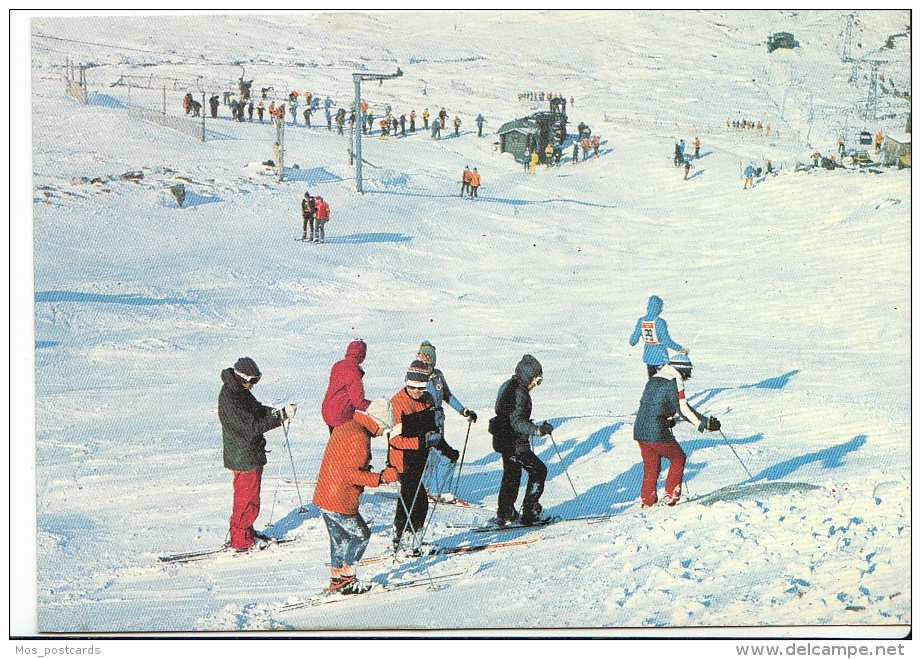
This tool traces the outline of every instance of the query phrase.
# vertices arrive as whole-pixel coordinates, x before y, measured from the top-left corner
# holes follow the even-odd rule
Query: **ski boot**
[[[529,526],[547,523],[550,519],[550,515],[543,512],[543,507],[538,503],[534,503],[534,504],[526,508],[521,515],[520,522],[523,526]]]
[[[509,513],[498,513],[494,521],[497,526],[503,527],[511,523],[517,522],[520,518],[519,512],[513,507]]]

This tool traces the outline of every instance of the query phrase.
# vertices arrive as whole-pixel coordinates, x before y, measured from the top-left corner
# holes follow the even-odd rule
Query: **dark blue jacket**
[[[490,421],[490,431],[493,435],[493,448],[500,453],[511,453],[517,448],[530,450],[530,438],[538,434],[538,426],[531,421],[532,403],[528,386],[535,377],[542,374],[542,368],[537,359],[530,355],[524,355],[516,367],[514,376],[501,386],[498,393],[495,408],[496,417]]]
[[[675,441],[672,429],[675,424],[675,418],[679,415],[690,422],[697,424],[700,432],[706,426],[707,418],[700,414],[683,399],[683,387],[680,395],[677,379],[661,372],[648,380],[641,398],[634,427],[634,441],[646,443],[654,443]]]

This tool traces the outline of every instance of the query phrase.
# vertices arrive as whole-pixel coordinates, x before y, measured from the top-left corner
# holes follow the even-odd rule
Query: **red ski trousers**
[[[658,499],[656,491],[657,480],[661,469],[661,459],[665,457],[670,463],[665,485],[665,493],[675,498],[680,497],[686,456],[677,441],[667,442],[639,442],[644,469],[641,490],[641,498],[643,505],[651,506],[657,503]]]
[[[248,549],[254,545],[254,533],[253,525],[259,515],[260,507],[261,480],[263,469],[261,468],[249,471],[233,471],[233,507],[230,519],[230,546],[235,549]]]

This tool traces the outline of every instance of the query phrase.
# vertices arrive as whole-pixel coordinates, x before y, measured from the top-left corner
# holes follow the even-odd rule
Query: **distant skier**
[[[753,181],[755,174],[755,169],[753,165],[749,164],[744,171],[744,180],[743,189],[748,189],[749,186],[754,187],[754,183]]]
[[[430,116],[428,108],[425,108],[422,114],[422,116],[424,124],[424,129],[428,131],[429,125],[429,118]]]
[[[254,107],[254,103],[251,99],[248,104],[247,109],[248,121],[251,122],[253,121],[253,117],[255,106]]]
[[[212,119],[217,119],[217,113],[219,105],[219,97],[214,93],[209,99],[209,105]]]
[[[446,122],[448,117],[448,113],[446,111],[444,107],[442,107],[438,114],[438,119],[440,124],[440,128],[443,130],[446,126]]]
[[[688,180],[690,170],[692,166],[691,159],[690,157],[686,157],[684,161],[684,180]]]
[[[593,155],[595,158],[599,157],[599,153],[600,143],[599,139],[597,135],[596,135],[591,138],[591,143],[593,150]]]
[[[669,334],[666,321],[659,316],[664,305],[662,299],[655,295],[651,295],[648,301],[646,314],[638,319],[634,330],[629,340],[629,344],[634,347],[641,337],[644,343],[643,360],[647,367],[648,378],[652,378],[660,366],[669,362],[668,349],[688,355],[689,351],[674,341]]]
[[[233,367],[225,369],[221,372],[222,387],[218,399],[218,416],[222,427],[224,467],[233,471],[233,506],[230,521],[230,547],[238,551],[246,551],[258,544],[258,548],[264,548],[268,540],[266,536],[255,532],[253,525],[259,515],[261,483],[263,467],[267,464],[264,433],[280,426],[285,420],[293,418],[296,412],[296,404],[289,403],[279,410],[259,403],[250,391],[263,375],[254,361],[247,356],[237,360]]]
[[[469,168],[468,164],[462,174],[462,186],[460,196],[463,197],[465,193],[469,194],[470,190],[470,182],[472,173]]]
[[[432,121],[431,130],[431,138],[435,140],[440,139],[440,135],[441,129],[439,121]]]
[[[394,553],[402,544],[402,537],[407,530],[413,538],[409,550],[412,554],[419,554],[428,508],[428,497],[421,482],[428,462],[430,449],[439,445],[443,439],[438,430],[432,396],[426,391],[431,371],[430,365],[414,359],[406,375],[405,385],[391,399],[394,415],[394,424],[400,424],[400,433],[388,439],[388,463],[399,471],[400,495],[394,518],[393,539]]]
[[[549,168],[553,166],[553,159],[554,152],[552,144],[548,143],[544,150],[544,154],[546,165]]]
[[[693,143],[695,150],[694,155],[694,159],[699,159],[700,157],[700,147],[701,143],[698,137],[695,137],[695,139]]]
[[[320,244],[325,242],[325,226],[329,219],[330,215],[330,208],[328,204],[323,198],[318,195],[315,199],[316,210],[315,211],[315,221],[316,227],[315,238],[315,242]]]
[[[674,437],[673,430],[678,416],[695,425],[699,431],[718,431],[721,426],[718,418],[702,416],[687,403],[683,382],[691,378],[692,362],[685,354],[676,354],[646,383],[634,425],[634,440],[639,443],[644,468],[641,489],[642,508],[657,504],[656,484],[660,473],[662,457],[670,462],[665,484],[664,504],[673,506],[680,500],[686,455]]]
[[[531,153],[530,158],[530,162],[528,171],[531,173],[536,173],[537,164],[539,163],[539,155],[536,150]]]
[[[482,114],[478,114],[477,119],[476,117],[475,122],[478,128],[478,137],[482,137],[483,124],[487,121],[483,118]]]
[[[416,130],[416,115],[415,110],[412,110],[409,116],[409,129],[410,133],[414,133]]]
[[[401,133],[401,137],[406,137],[406,121],[407,121],[405,113],[401,113],[399,120],[399,124]]]
[[[306,128],[312,128],[311,119],[312,114],[314,110],[310,106],[306,106],[303,111],[303,115]]]
[[[307,232],[309,226],[310,235],[309,242],[313,242],[315,238],[315,214],[316,210],[315,199],[307,190],[304,195],[301,206],[303,223],[302,237],[301,240],[307,240]]]
[[[325,109],[325,115],[328,132],[332,130],[332,114],[328,105]]]
[[[330,373],[328,386],[321,407],[322,418],[331,432],[336,427],[350,421],[356,409],[362,411],[367,409],[371,401],[366,399],[363,384],[364,371],[361,366],[366,357],[367,345],[363,340],[357,339],[349,343],[344,358],[333,365]]]
[[[459,116],[455,115],[453,122],[455,137],[459,137],[459,129],[462,124],[461,120],[460,120]]]
[[[583,155],[583,161],[589,158],[590,139],[586,135],[581,141],[580,145],[582,149]]]
[[[358,581],[355,571],[366,549],[372,533],[359,512],[359,499],[365,487],[377,487],[382,484],[395,482],[398,476],[396,468],[389,466],[379,473],[371,471],[371,438],[383,435],[393,424],[393,411],[387,399],[375,399],[364,412],[356,411],[352,420],[340,425],[332,431],[324,452],[312,501],[319,509],[328,530],[330,541],[330,584],[325,592],[337,592],[345,595],[360,594],[370,589],[370,585]]]
[[[478,189],[481,184],[481,177],[478,171],[475,167],[471,175],[470,186],[470,197],[474,199],[478,198]]]
[[[683,161],[683,155],[682,150],[678,143],[676,143],[674,148],[673,161],[675,167],[677,168]]]
[[[536,425],[530,418],[532,410],[531,391],[542,382],[542,367],[536,358],[526,353],[515,367],[515,374],[499,388],[495,408],[495,416],[489,422],[489,432],[493,435],[492,446],[501,455],[503,462],[503,475],[499,492],[496,522],[501,526],[520,519],[521,524],[530,525],[545,520],[539,500],[544,488],[547,471],[546,465],[535,455],[531,447],[531,438],[550,434],[554,428],[546,421]],[[519,492],[522,470],[528,472],[528,481],[520,515],[514,506]]]
[[[265,108],[264,103],[260,100],[256,107],[257,115],[260,123],[263,123],[264,114]]]
[[[572,164],[577,164],[579,160],[578,155],[579,157],[579,147],[578,142],[574,141],[573,143],[573,147]]]

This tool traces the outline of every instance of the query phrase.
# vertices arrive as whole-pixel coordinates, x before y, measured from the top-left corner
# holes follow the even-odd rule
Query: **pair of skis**
[[[420,577],[388,583],[373,582],[370,589],[361,594],[346,594],[323,591],[305,600],[285,604],[278,607],[278,612],[284,612],[347,601],[357,598],[363,598],[427,585],[431,589],[437,589],[446,584],[458,579],[467,574],[470,570],[464,570],[445,574]]]

